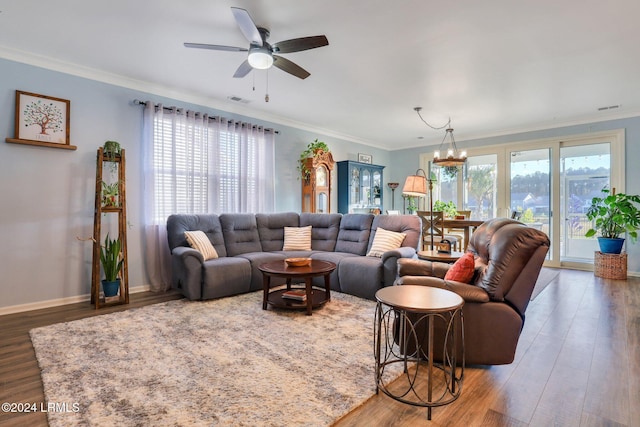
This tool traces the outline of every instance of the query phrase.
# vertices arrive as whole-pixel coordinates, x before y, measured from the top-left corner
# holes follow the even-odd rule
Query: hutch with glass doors
[[[369,164],[353,161],[342,161],[338,163],[338,212],[343,214],[350,213],[381,213],[383,210],[383,194],[382,190],[383,182],[383,172],[384,166]]]

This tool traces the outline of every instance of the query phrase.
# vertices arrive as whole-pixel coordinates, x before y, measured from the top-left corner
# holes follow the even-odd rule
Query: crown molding
[[[96,69],[46,56],[18,50],[0,44],[0,58],[70,75],[142,92],[161,97],[169,98],[184,102],[191,103],[254,119],[294,128],[317,134],[360,144],[388,150],[388,148],[370,142],[357,137],[301,122],[277,115],[266,113],[262,111],[242,106],[227,100],[222,100],[193,93],[182,91],[175,88],[130,78],[125,76]]]

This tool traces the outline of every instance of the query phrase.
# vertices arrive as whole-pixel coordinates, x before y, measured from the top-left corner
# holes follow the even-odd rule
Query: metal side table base
[[[431,420],[432,408],[446,405],[456,400],[461,392],[464,374],[464,329],[462,309],[463,301],[457,294],[441,289],[418,286],[403,285],[381,289],[382,295],[376,294],[377,304],[374,329],[374,343],[376,394],[381,391],[390,397],[403,403],[427,408],[427,419]],[[434,326],[437,322],[445,331],[443,348],[434,349]],[[450,300],[444,303],[437,298],[444,296]],[[461,360],[456,359],[460,345]],[[415,296],[416,291],[421,297]],[[441,294],[445,292],[452,295]]]

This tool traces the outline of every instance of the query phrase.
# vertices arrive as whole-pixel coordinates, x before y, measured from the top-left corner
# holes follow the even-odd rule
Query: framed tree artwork
[[[70,101],[62,99],[16,90],[15,131],[15,139],[6,138],[6,142],[75,150],[76,146],[70,145]]]

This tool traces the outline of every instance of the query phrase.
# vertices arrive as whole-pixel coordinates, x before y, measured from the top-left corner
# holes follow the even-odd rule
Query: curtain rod
[[[139,99],[134,99],[133,102],[134,105],[139,105],[146,106],[148,102],[137,100]],[[271,131],[278,135],[280,134],[280,132],[271,128],[264,128],[266,132],[267,131]],[[163,110],[166,111],[173,111],[173,107],[169,107],[163,106]],[[259,127],[256,125],[252,125],[253,128]],[[155,108],[159,106],[159,104],[155,104]]]

